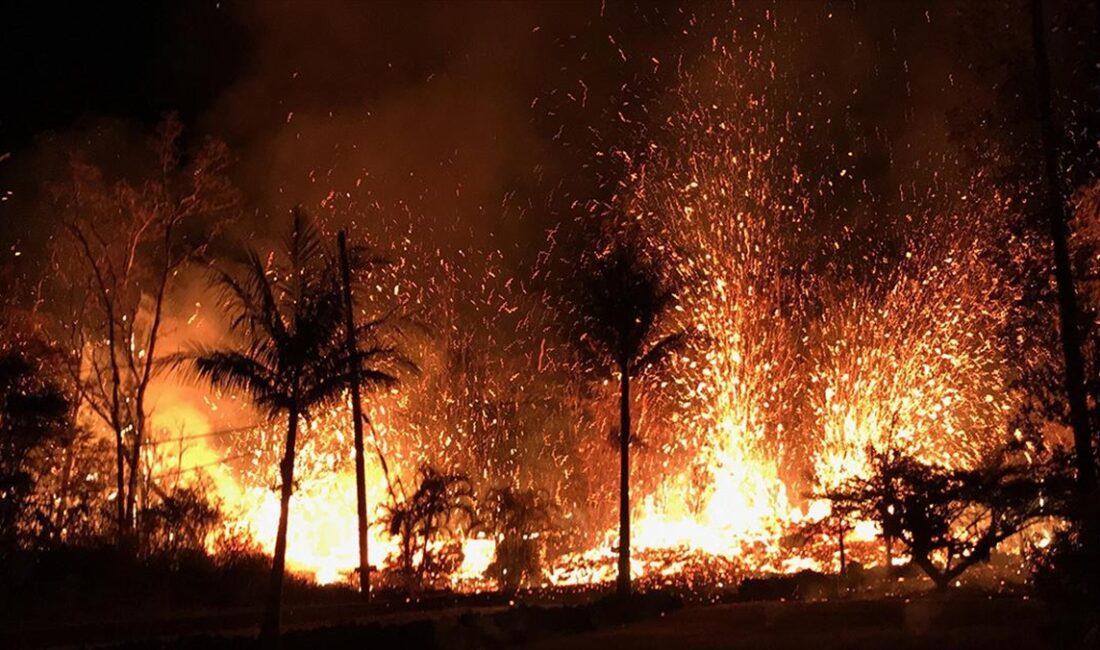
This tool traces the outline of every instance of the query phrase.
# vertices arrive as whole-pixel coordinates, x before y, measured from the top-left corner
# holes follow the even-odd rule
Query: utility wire
[[[244,453],[224,457],[218,460],[210,462],[192,466],[186,468],[170,470],[150,477],[151,480],[154,480],[181,475],[184,473],[190,472],[214,466],[226,464],[233,461],[249,457],[251,454]]]
[[[165,444],[171,444],[191,440],[224,436],[242,433],[257,429],[261,426],[257,424],[245,426],[235,427],[198,434],[191,434],[170,439],[158,440],[151,441],[148,443],[154,446]]]

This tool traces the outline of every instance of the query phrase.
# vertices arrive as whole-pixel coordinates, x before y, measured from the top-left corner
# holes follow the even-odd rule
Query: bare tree
[[[76,360],[70,369],[78,384],[83,405],[107,425],[115,438],[116,520],[120,542],[129,538],[134,530],[143,444],[147,436],[150,411],[147,402],[172,285],[185,266],[203,253],[217,224],[232,214],[238,199],[226,175],[230,157],[224,144],[209,139],[191,156],[185,158],[181,149],[182,124],[172,115],[163,120],[150,144],[153,171],[140,177],[113,179],[102,168],[74,160],[71,182],[57,188],[56,195],[63,211],[65,235],[55,255],[61,276],[70,291],[72,311],[65,320]]]

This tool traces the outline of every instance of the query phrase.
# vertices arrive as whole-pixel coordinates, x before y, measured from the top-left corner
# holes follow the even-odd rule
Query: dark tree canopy
[[[869,476],[857,476],[823,495],[833,503],[834,516],[878,522],[884,537],[900,541],[916,564],[943,590],[975,563],[986,561],[999,543],[1055,511],[1051,496],[1064,493],[1064,477],[1057,472],[1061,464],[1026,463],[1020,460],[991,459],[987,465],[973,469],[952,469],[919,461],[894,450],[881,451],[869,450],[873,471]]]

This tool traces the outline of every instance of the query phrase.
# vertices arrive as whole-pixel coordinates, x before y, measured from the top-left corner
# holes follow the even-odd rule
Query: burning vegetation
[[[347,181],[343,169],[309,176],[324,196],[292,197],[293,211],[265,211],[261,228],[229,145],[185,134],[179,118],[166,116],[141,149],[115,168],[74,151],[66,171],[40,194],[54,215],[37,277],[14,292],[4,309],[0,345],[0,557],[10,560],[61,548],[110,548],[119,555],[182,566],[200,556],[230,571],[274,558],[263,632],[277,635],[284,585],[350,585],[366,595],[593,589],[671,588],[710,596],[754,578],[807,571],[837,575],[844,588],[862,588],[853,575],[878,570],[883,593],[907,589],[905,566],[916,566],[940,589],[962,584],[969,568],[997,559],[980,577],[999,589],[1026,583],[1033,559],[1060,545],[1081,514],[1074,493],[1097,421],[1096,252],[1098,190],[1094,176],[1080,181],[1061,245],[1035,213],[1057,202],[1027,160],[1010,171],[1007,135],[995,164],[958,157],[943,174],[895,184],[889,197],[867,189],[870,173],[864,145],[840,142],[824,101],[807,102],[783,70],[784,50],[743,27],[698,38],[704,29],[690,16],[692,47],[610,94],[614,125],[584,155],[599,188],[544,204],[561,209],[529,250],[489,230],[476,236],[401,199],[387,201],[360,190],[371,170]],[[1066,408],[1066,367],[1082,372],[1083,415]],[[495,206],[523,226],[534,206],[507,192]],[[1077,284],[1074,341],[1063,338],[1067,281]],[[583,83],[540,99],[582,105],[589,99]],[[1050,273],[1060,245],[1075,264],[1068,280]],[[771,10],[757,27],[781,29]]]

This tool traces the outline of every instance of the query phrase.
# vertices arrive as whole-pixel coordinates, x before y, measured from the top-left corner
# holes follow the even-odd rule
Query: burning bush
[[[484,524],[495,536],[497,541],[494,559],[487,570],[487,576],[495,580],[505,592],[514,592],[526,584],[536,584],[542,575],[543,546],[541,540],[551,528],[552,505],[547,492],[533,489],[519,490],[508,488],[500,488],[489,493],[485,500],[482,517]]]
[[[208,498],[209,489],[201,483],[196,486],[178,487],[169,492],[163,493],[155,505],[147,506],[141,510],[139,522],[144,546],[150,554],[164,556],[168,558],[177,558],[186,553],[204,553],[208,539],[223,518],[218,504]]]
[[[885,538],[897,540],[905,547],[913,563],[921,568],[939,589],[945,589],[971,566],[987,560],[998,544],[1051,513],[1044,495],[1055,476],[1051,465],[1026,464],[1008,460],[1003,453],[984,466],[973,469],[953,469],[919,461],[896,450],[878,451],[872,449],[868,451],[872,470],[871,475],[853,477],[824,495],[832,502],[835,517],[877,521]]]
[[[397,537],[400,543],[395,566],[399,583],[406,589],[414,590],[435,582],[438,577],[451,573],[461,562],[461,547],[456,543],[463,523],[467,529],[472,528],[476,518],[476,501],[472,485],[466,474],[446,473],[424,464],[418,472],[419,483],[415,492],[404,500],[388,507],[385,519],[391,536]]]

